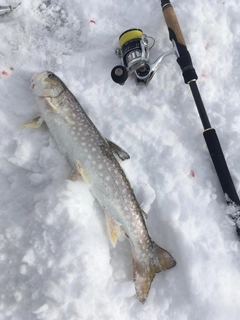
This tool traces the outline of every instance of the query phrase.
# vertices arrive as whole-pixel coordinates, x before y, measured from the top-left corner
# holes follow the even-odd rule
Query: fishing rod
[[[168,28],[170,40],[174,43],[174,45],[177,50],[177,61],[182,71],[182,73],[185,83],[189,85],[203,126],[204,130],[203,135],[213,162],[217,174],[223,191],[224,193],[227,204],[235,206],[235,213],[230,216],[235,221],[238,236],[240,239],[240,201],[230,174],[222,149],[215,129],[211,125],[196,82],[198,78],[192,63],[191,57],[186,45],[178,20],[174,10],[169,0],[161,0],[162,11]]]
[[[116,54],[121,61],[121,65],[117,65],[112,69],[111,76],[113,81],[123,86],[130,75],[134,75],[137,85],[148,85],[159,67],[160,64],[164,58],[172,54],[177,57],[177,61],[181,69],[185,83],[189,85],[204,129],[203,134],[206,143],[221,185],[227,204],[234,207],[234,213],[230,215],[236,226],[236,230],[240,240],[240,201],[230,174],[220,143],[216,131],[211,125],[196,82],[198,78],[192,62],[191,57],[186,45],[180,26],[174,10],[169,0],[161,0],[162,11],[169,31],[169,37],[173,45],[172,49],[162,54],[153,62],[150,61],[150,49],[154,46],[155,42],[154,38],[148,36],[140,29],[130,29],[122,33],[119,38],[120,48],[116,49]]]

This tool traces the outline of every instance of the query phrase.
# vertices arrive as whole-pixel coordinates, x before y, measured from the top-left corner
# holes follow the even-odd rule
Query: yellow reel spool
[[[120,45],[121,49],[123,45],[129,41],[136,39],[141,39],[143,33],[141,29],[132,29],[128,30],[121,34],[119,38]]]

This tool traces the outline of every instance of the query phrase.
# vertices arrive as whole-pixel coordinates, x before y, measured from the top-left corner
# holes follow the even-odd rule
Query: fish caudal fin
[[[157,245],[156,243],[152,242],[152,250],[149,255],[148,258],[141,256],[138,259],[133,252],[133,266],[134,282],[137,295],[141,303],[144,303],[147,297],[148,293],[150,289],[151,283],[156,273],[174,267],[176,264],[176,262],[172,256],[168,252]]]

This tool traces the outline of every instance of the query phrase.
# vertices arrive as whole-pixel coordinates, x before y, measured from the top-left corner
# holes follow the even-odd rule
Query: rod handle
[[[173,8],[169,0],[162,0],[161,3],[164,17],[168,28],[170,40],[174,43],[176,49],[177,57],[178,55],[177,61],[182,71],[182,73],[185,83],[188,84],[198,79],[196,72],[193,66],[190,54],[188,50],[178,21],[177,17]]]
[[[173,31],[172,32],[172,33],[169,33],[170,40],[177,40],[177,44],[180,44],[186,47],[186,43],[183,36],[177,17],[173,8],[170,2],[171,1],[164,1],[165,3],[162,8],[164,17],[168,28]],[[173,37],[173,33],[175,36],[176,37]]]
[[[222,150],[219,140],[216,133],[215,129],[211,128],[207,130],[205,130],[203,134],[210,154],[216,171],[221,185],[222,189],[226,196],[226,201],[228,205],[233,205],[235,209],[233,214],[229,216],[235,221],[236,228],[236,232],[240,240],[240,201],[234,185],[224,156]]]
[[[240,206],[240,201],[234,185],[227,165],[226,162],[223,152],[217,135],[215,129],[211,128],[206,130],[205,130],[203,134],[210,154],[220,182],[224,193],[227,197],[226,201],[230,204],[234,204],[238,206]]]

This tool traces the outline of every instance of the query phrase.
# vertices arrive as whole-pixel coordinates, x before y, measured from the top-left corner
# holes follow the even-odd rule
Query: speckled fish
[[[132,248],[134,281],[137,295],[142,304],[145,301],[155,274],[163,270],[173,267],[176,263],[172,256],[165,250],[152,241],[147,230],[144,213],[141,209],[137,201],[125,174],[122,169],[119,162],[129,158],[128,154],[122,149],[115,144],[104,138],[86,114],[79,103],[63,82],[52,72],[45,71],[44,73],[34,75],[31,86],[36,97],[40,111],[40,116],[22,125],[37,128],[45,121],[53,137],[57,143],[60,149],[67,157],[76,174],[81,175],[84,180],[105,211],[108,232],[111,243],[115,246],[116,242],[122,231],[124,231],[130,241]]]

